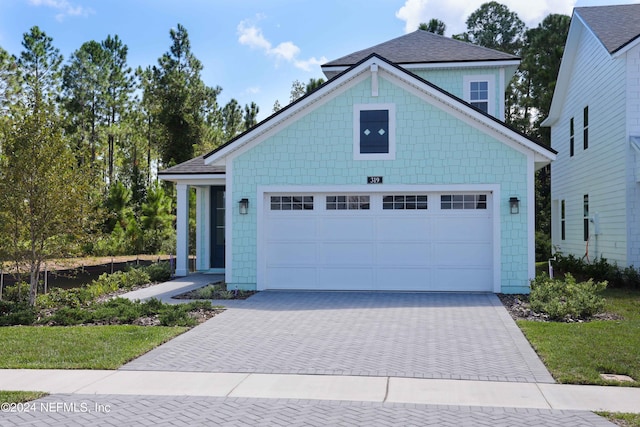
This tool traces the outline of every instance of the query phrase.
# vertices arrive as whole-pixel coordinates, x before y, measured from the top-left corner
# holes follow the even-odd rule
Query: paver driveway
[[[529,382],[553,382],[552,378],[496,296],[492,294],[331,292],[287,292],[267,291],[259,293],[244,301],[236,302],[225,312],[126,365],[120,369],[219,372],[244,372],[302,374],[360,375]]]

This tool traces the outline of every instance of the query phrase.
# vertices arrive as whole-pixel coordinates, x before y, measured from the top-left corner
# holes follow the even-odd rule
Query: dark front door
[[[225,186],[211,186],[211,210],[211,255],[210,264],[211,268],[225,268]]]

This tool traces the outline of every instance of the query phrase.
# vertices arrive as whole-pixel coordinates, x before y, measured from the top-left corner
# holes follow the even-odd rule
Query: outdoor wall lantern
[[[246,215],[248,212],[249,200],[246,198],[244,198],[239,201],[239,213],[242,215]]]
[[[511,197],[509,200],[510,209],[510,213],[513,214],[519,214],[519,199],[516,197]]]

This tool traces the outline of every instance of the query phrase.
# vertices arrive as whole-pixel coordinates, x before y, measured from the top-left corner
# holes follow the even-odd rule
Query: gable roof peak
[[[459,62],[504,61],[520,60],[517,56],[465,42],[422,30],[415,31],[368,48],[347,55],[322,65],[323,69],[338,67],[351,67],[374,53],[379,55],[396,64],[442,63]]]
[[[640,4],[628,4],[626,5],[596,6],[575,8],[573,13],[578,15],[581,20],[595,35],[605,47],[610,54],[614,54],[632,42],[640,37]]]

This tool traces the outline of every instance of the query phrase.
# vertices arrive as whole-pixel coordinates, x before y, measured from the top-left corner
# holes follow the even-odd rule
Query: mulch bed
[[[498,294],[498,296],[504,306],[514,320],[524,320],[544,322],[548,322],[552,321],[547,314],[534,312],[530,308],[528,295],[524,295],[520,294],[516,295],[510,294]],[[568,323],[582,323],[595,320],[621,320],[622,317],[613,313],[599,313],[588,319],[579,318],[565,317],[561,322]]]

